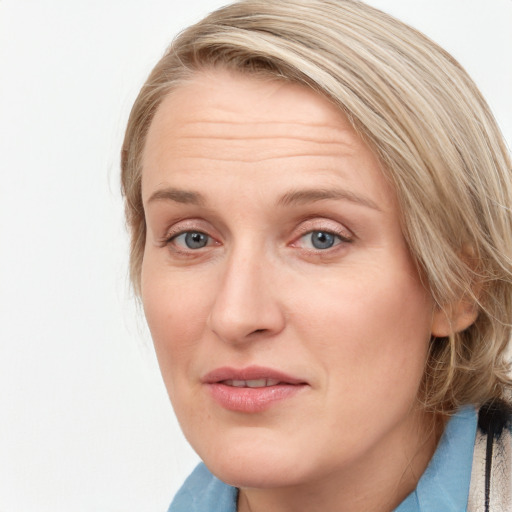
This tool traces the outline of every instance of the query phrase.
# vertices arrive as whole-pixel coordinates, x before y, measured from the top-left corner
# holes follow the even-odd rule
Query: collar
[[[477,412],[472,406],[466,406],[458,411],[449,421],[433,457],[419,481],[415,490],[400,505],[394,512],[427,512],[431,511],[456,512],[465,512],[468,500],[473,454],[477,425]]]
[[[186,481],[175,497],[169,508],[168,512],[209,512],[213,510],[216,512],[236,512],[238,491],[236,488],[229,486],[218,479],[209,472],[204,463],[200,463]]]

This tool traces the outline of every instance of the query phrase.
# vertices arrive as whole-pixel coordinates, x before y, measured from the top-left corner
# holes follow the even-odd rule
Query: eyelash
[[[353,243],[354,239],[352,235],[347,235],[347,230],[342,230],[312,226],[310,222],[306,222],[302,228],[299,236],[294,239],[290,246],[295,247],[305,252],[327,256],[341,247],[338,247]],[[201,254],[203,249],[215,244],[215,239],[207,233],[199,229],[193,229],[191,228],[173,232],[169,234],[161,241],[163,246],[169,247],[176,255],[191,256]],[[193,236],[206,237],[206,244],[195,248],[189,247],[185,247],[188,241],[184,240],[182,245],[175,242],[181,237],[186,237]],[[312,237],[315,233],[318,237],[316,241],[322,243],[322,239],[327,240],[327,244],[331,243],[331,245],[321,248],[314,246],[314,240],[310,238],[310,247],[304,247],[300,242],[308,236]],[[198,244],[204,242],[204,240],[197,240]]]
[[[305,232],[296,240],[300,240],[309,235],[312,236],[315,234],[323,235],[328,237],[332,237],[338,240],[338,243],[334,240],[331,246],[323,248],[314,247],[313,250],[324,252],[342,243],[352,243],[353,239],[332,230],[324,229],[313,229]],[[207,237],[208,239],[203,246],[194,248],[188,247],[183,250],[195,252],[195,251],[211,245],[212,237],[206,233],[198,230],[186,230],[169,236],[164,239],[164,245],[168,245],[174,243],[180,237],[185,236],[186,239],[190,235],[197,235],[200,237]],[[314,245],[313,241],[310,242]],[[292,246],[295,246],[293,242]]]
[[[331,249],[335,250],[336,247],[343,244],[349,244],[353,242],[353,238],[346,235],[346,234],[336,230],[328,229],[321,229],[309,229],[299,236],[296,240],[298,241],[302,240],[306,237],[311,236],[310,243],[313,247],[305,250],[310,250],[315,252],[324,253],[328,252]],[[314,247],[313,236],[316,234],[320,235],[323,237],[332,237],[332,245],[324,248]],[[291,245],[295,247],[296,242]],[[322,241],[317,239],[320,243]]]
[[[207,243],[202,247],[196,248],[194,249],[189,247],[183,251],[195,251],[201,248],[211,245],[210,241],[214,239],[211,236],[204,232],[199,230],[186,230],[172,235],[166,239],[165,244],[168,245],[174,243],[180,237],[185,237],[185,238],[189,235],[198,235],[201,237],[207,237]]]

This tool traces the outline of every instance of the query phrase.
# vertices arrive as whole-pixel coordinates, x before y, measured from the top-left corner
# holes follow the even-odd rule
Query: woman
[[[204,461],[185,483],[169,511],[408,511],[510,510],[510,444],[507,397],[510,387],[506,357],[512,312],[512,188],[510,159],[493,117],[472,81],[452,58],[423,35],[367,5],[351,0],[250,0],[227,6],[181,34],[156,66],[137,98],[129,121],[122,153],[122,181],[130,230],[132,280],[141,297],[168,393],[187,439]]]

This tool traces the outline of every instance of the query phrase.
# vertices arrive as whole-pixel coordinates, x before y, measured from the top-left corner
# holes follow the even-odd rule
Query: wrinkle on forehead
[[[212,120],[207,117],[183,119],[163,116],[155,122],[159,124],[159,134],[155,137],[148,137],[146,151],[160,156],[192,158],[208,158],[214,160],[235,160],[243,162],[265,161],[272,158],[309,157],[313,158],[322,156],[336,158],[353,155],[360,149],[361,143],[348,127],[329,124],[318,124],[286,121],[278,119],[268,121],[236,120]],[[246,151],[250,142],[251,152]]]
[[[231,164],[263,164],[259,169],[265,169],[269,160],[274,160],[278,167],[289,164],[305,169],[337,168],[352,167],[351,163],[344,165],[342,161],[364,153],[368,159],[368,149],[339,108],[318,93],[302,85],[287,82],[266,80],[256,77],[217,70],[215,72],[199,73],[186,83],[171,92],[163,101],[156,113],[148,133],[143,159],[143,169],[168,169],[187,168],[199,170],[206,169],[215,162]]]
[[[163,101],[156,113],[153,124],[158,124],[165,129],[180,129],[186,137],[190,129],[195,134],[203,130],[223,136],[230,130],[229,137],[247,136],[249,131],[255,134],[270,134],[277,137],[281,132],[290,134],[291,129],[299,138],[303,132],[315,138],[324,137],[328,140],[344,143],[354,137],[354,131],[339,108],[317,93],[303,85],[280,81],[273,81],[221,70],[198,72],[190,81],[171,91]],[[321,101],[315,104],[311,102],[312,95]],[[318,108],[320,102],[323,108]],[[168,103],[174,107],[170,109]]]
[[[335,158],[344,155],[349,156],[357,151],[353,139],[346,137],[347,133],[326,126],[275,122],[254,124],[250,123],[222,123],[203,121],[188,123],[179,127],[179,134],[175,138],[170,137],[158,144],[160,150],[182,157],[198,157],[204,155],[212,159],[245,161],[252,162],[275,158],[309,157],[314,158],[322,156]],[[252,152],[246,151],[249,144]]]
[[[234,121],[215,122],[205,119],[196,121],[190,121],[181,126],[180,139],[195,138],[224,139],[237,140],[242,139],[246,140],[283,139],[291,139],[299,141],[326,144],[335,144],[353,147],[353,138],[349,137],[348,130],[340,130],[337,126],[327,125],[283,122],[279,120],[268,122]]]
[[[167,140],[158,145],[154,152],[161,152],[162,156],[171,159],[190,159],[197,161],[204,159],[212,161],[219,161],[247,163],[264,162],[268,160],[274,160],[307,158],[312,162],[321,158],[338,159],[352,155],[356,151],[349,145],[343,145],[338,142],[332,142],[314,138],[278,136],[272,134],[257,136],[240,136],[234,137],[218,135],[211,137],[203,132],[194,136],[182,137]],[[279,138],[280,144],[275,144]]]

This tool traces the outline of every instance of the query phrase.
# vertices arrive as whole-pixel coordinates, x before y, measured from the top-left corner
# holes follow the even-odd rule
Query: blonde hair
[[[386,14],[355,0],[244,0],[218,10],[179,35],[153,70],[133,106],[122,150],[122,188],[125,199],[127,220],[131,235],[131,279],[138,293],[146,232],[141,192],[141,158],[149,125],[164,96],[202,69],[220,66],[226,69],[300,83],[317,91],[336,104],[379,157],[396,191],[401,209],[404,237],[434,300],[440,308],[463,300],[479,308],[477,321],[463,332],[432,340],[421,395],[425,407],[449,413],[462,404],[479,404],[504,396],[510,387],[506,351],[511,336],[512,298],[512,165],[503,138],[486,102],[463,68],[445,51],[417,31]]]

